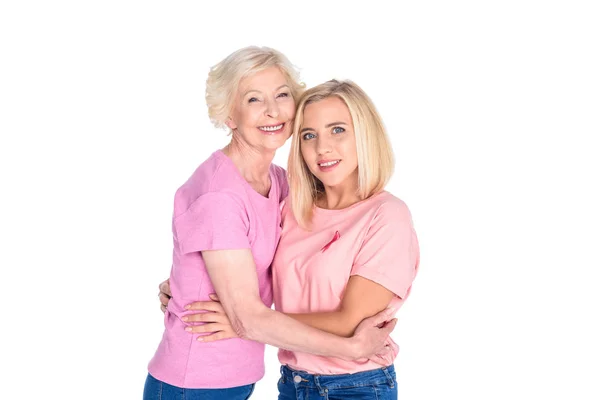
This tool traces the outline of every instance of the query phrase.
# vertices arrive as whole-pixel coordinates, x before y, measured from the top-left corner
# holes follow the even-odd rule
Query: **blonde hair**
[[[223,128],[231,110],[232,103],[239,84],[243,78],[270,67],[278,67],[287,79],[293,97],[296,101],[306,86],[300,80],[299,71],[283,54],[276,50],[266,47],[249,46],[236,51],[211,68],[206,83],[206,100],[210,121],[218,128]]]
[[[341,81],[331,80],[306,91],[299,100],[294,125],[292,143],[288,163],[288,170],[290,189],[290,198],[292,211],[300,226],[308,230],[313,214],[313,207],[318,195],[324,191],[323,185],[310,171],[302,156],[300,131],[302,127],[304,110],[307,105],[332,97],[336,97],[342,100],[348,108],[352,119],[356,140],[358,164],[358,195],[362,201],[383,190],[393,173],[394,165],[394,158],[391,145],[381,118],[372,101],[362,89],[352,81],[347,80]]]

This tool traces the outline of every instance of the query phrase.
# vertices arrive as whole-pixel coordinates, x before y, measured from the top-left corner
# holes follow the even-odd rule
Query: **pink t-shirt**
[[[260,296],[267,307],[272,306],[272,285],[270,267],[281,232],[280,201],[287,196],[288,189],[285,171],[276,165],[270,166],[271,187],[267,198],[256,192],[241,176],[232,161],[221,151],[217,151],[201,164],[185,184],[176,192],[174,204],[173,227],[174,248],[170,284],[173,295],[164,318],[165,330],[155,355],[148,365],[149,373],[157,379],[172,385],[185,388],[227,388],[255,383],[264,376],[264,345],[253,341],[233,339],[204,343],[195,340],[199,335],[183,331],[186,325],[180,318],[190,313],[183,308],[191,302],[209,300],[208,294],[215,293],[200,251],[250,248],[253,254],[258,276]]]
[[[404,302],[408,295],[419,264],[419,248],[410,213],[405,203],[385,191],[340,211],[315,208],[311,232],[299,227],[287,202],[283,208],[282,236],[273,263],[274,300],[276,310],[287,313],[331,312],[338,309],[350,276],[358,275],[380,284],[397,295],[391,304],[397,308]],[[335,358],[318,356],[306,353],[279,350],[279,362],[297,370],[302,370],[315,374],[342,374],[359,372],[382,367],[371,360],[347,361]],[[397,349],[390,337],[389,342]]]

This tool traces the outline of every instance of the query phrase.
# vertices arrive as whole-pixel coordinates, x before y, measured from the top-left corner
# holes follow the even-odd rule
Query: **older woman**
[[[154,357],[149,364],[149,372],[144,391],[144,399],[198,398],[223,399],[245,399],[249,397],[255,384],[264,374],[264,342],[288,350],[342,358],[349,360],[363,358],[384,350],[384,343],[396,321],[380,327],[390,317],[387,311],[363,322],[352,337],[347,338],[324,332],[270,309],[272,298],[270,267],[281,232],[280,201],[287,196],[288,189],[284,170],[272,164],[275,151],[282,146],[291,134],[296,101],[302,89],[297,73],[285,56],[273,49],[250,47],[236,51],[214,67],[208,76],[206,97],[210,116],[215,125],[228,127],[232,135],[230,144],[214,153],[202,163],[175,195],[173,221],[174,252],[170,281],[172,296],[165,314],[165,332]],[[196,300],[209,300],[209,294],[216,292],[238,337],[226,342],[203,341],[203,334],[190,333],[196,324],[190,320],[186,305]]]

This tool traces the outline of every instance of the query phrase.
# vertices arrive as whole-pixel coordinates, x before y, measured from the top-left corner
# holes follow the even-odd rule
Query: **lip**
[[[330,160],[319,160],[317,163],[317,165],[320,171],[324,172],[328,172],[333,170],[334,169],[338,166],[339,166],[342,160],[340,159],[332,159]],[[335,164],[330,166],[323,166],[319,164],[323,163],[331,162],[333,161],[339,161]]]
[[[286,122],[281,122],[283,123],[269,125],[265,125],[257,128],[259,131],[265,135],[270,136],[279,134],[283,132],[286,126]],[[263,127],[262,128],[266,127],[267,128],[279,126],[280,124],[281,128],[277,130],[271,131],[266,131],[259,128]]]

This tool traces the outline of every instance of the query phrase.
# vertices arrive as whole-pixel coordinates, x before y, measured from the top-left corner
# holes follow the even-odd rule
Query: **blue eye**
[[[303,140],[309,140],[317,136],[312,133],[307,133],[302,136]]]
[[[345,129],[341,127],[334,127],[332,131],[334,133],[341,133],[345,132]]]
[[[250,97],[252,98],[248,99],[249,104],[250,103],[258,101],[259,100],[255,97]]]

